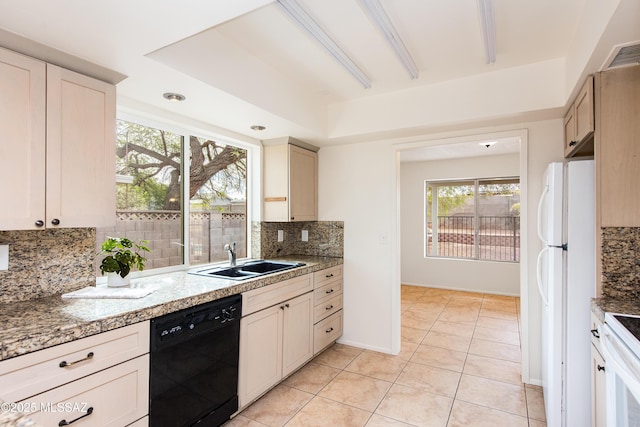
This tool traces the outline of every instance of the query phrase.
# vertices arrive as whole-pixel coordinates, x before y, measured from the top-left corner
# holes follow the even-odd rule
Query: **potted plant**
[[[143,240],[136,243],[129,239],[123,238],[110,237],[102,243],[100,254],[106,255],[101,263],[100,268],[102,274],[108,273],[108,277],[107,282],[109,287],[125,286],[129,284],[130,280],[129,273],[134,266],[140,271],[144,270],[144,265],[146,258],[141,254],[150,251],[147,245],[149,241]]]

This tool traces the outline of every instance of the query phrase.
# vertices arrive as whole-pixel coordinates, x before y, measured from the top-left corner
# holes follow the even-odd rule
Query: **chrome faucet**
[[[225,244],[224,249],[224,250],[228,252],[229,256],[229,262],[231,267],[237,266],[236,265],[236,242],[234,242],[230,245],[231,244]]]

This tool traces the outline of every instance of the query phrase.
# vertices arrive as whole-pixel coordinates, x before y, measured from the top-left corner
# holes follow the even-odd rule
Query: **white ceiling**
[[[297,0],[366,73],[373,81],[371,89],[365,89],[339,66],[322,48],[294,25],[271,0],[135,0],[88,1],[84,0],[0,0],[0,28],[124,74],[127,78],[118,84],[119,105],[144,105],[221,127],[251,138],[266,139],[290,135],[322,145],[329,142],[332,130],[328,111],[334,107],[364,100],[378,101],[389,94],[406,94],[455,80],[515,69],[568,56],[588,0],[495,0],[497,61],[486,65],[476,0],[380,0],[420,70],[419,78],[411,80],[357,0]],[[183,93],[188,99],[181,103],[169,103],[161,97],[167,91]],[[248,128],[255,123],[268,128],[260,134]],[[0,46],[7,41],[0,37]]]
[[[501,138],[496,138],[466,142],[450,143],[422,147],[400,152],[400,162],[412,162],[442,160],[460,158],[470,158],[501,155],[516,154],[520,152],[520,138],[516,137],[505,137]]]

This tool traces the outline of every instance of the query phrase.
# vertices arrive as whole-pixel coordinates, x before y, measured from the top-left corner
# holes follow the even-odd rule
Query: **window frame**
[[[188,141],[190,136],[212,139],[247,150],[246,205],[246,245],[247,259],[251,258],[252,238],[251,234],[252,222],[257,217],[255,208],[256,202],[260,196],[254,191],[259,191],[259,181],[253,177],[260,175],[259,160],[262,154],[260,144],[240,139],[240,135],[233,136],[229,134],[224,134],[211,126],[195,126],[178,122],[172,119],[150,115],[137,110],[131,110],[124,108],[117,111],[115,120],[121,120],[174,133],[182,137],[181,158],[181,208],[182,254],[183,263],[178,265],[150,269],[146,268],[142,271],[132,271],[129,275],[133,278],[145,277],[160,274],[187,270],[194,267],[202,267],[224,263],[220,261],[204,264],[190,265],[190,251],[185,248],[190,248],[189,221],[185,220],[190,217],[190,202],[188,198],[190,181],[187,176],[190,165],[190,150]],[[106,276],[97,276],[97,283],[106,283]]]
[[[432,179],[424,180],[423,194],[424,198],[424,211],[423,216],[424,220],[423,231],[423,258],[430,259],[445,259],[486,262],[493,262],[520,263],[521,259],[519,255],[518,260],[500,259],[486,259],[480,257],[480,243],[479,234],[480,230],[479,223],[480,214],[479,213],[480,197],[478,197],[480,186],[486,183],[495,184],[501,181],[508,183],[512,181],[517,181],[519,188],[521,185],[521,180],[520,176],[509,176],[505,177],[466,178],[458,179]],[[437,226],[433,228],[434,218],[438,219],[437,188],[441,186],[462,186],[464,185],[473,185],[474,206],[473,213],[473,232],[474,240],[473,257],[449,256],[429,254],[429,239],[430,233],[428,232],[429,216],[429,210],[431,210],[432,222],[432,229],[436,227],[436,233],[431,232],[432,240],[432,248],[431,252],[434,252],[434,248],[438,249],[437,241],[432,237],[438,235],[437,230]],[[428,194],[430,187],[436,191],[432,190],[432,202],[435,198],[436,203],[429,203]],[[519,231],[523,225],[520,222]]]

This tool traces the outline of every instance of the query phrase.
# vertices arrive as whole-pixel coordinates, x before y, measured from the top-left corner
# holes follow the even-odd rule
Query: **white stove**
[[[635,316],[611,313],[605,313],[605,321],[601,333],[603,354],[606,365],[607,389],[607,427],[640,427],[640,316]]]

